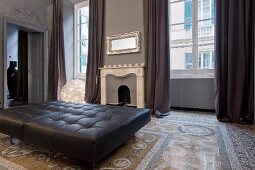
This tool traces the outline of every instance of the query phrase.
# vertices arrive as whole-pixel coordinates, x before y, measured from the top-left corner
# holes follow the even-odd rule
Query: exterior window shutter
[[[192,69],[192,53],[185,53],[185,69]]]
[[[192,25],[192,0],[185,0],[184,5],[184,29],[191,29]]]

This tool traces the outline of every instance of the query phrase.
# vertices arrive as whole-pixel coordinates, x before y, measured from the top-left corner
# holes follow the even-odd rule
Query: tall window
[[[74,66],[74,77],[77,78],[85,78],[86,69],[87,65],[88,47],[88,34],[89,14],[89,8],[88,1],[86,1],[75,5],[75,24],[74,22],[75,28],[75,43]]]
[[[215,21],[214,12],[215,11],[214,4],[214,0],[169,0],[170,20],[170,50],[171,72],[174,77],[200,77],[201,75],[204,77],[213,77],[214,61],[214,25]]]

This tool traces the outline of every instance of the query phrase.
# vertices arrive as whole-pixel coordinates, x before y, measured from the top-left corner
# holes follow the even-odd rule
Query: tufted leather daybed
[[[60,101],[55,101],[34,105],[26,106],[8,109],[4,111],[0,111],[0,132],[20,139],[25,142],[30,143],[67,154],[75,158],[92,163],[96,163],[116,149],[130,138],[136,132],[150,121],[150,117],[151,111],[147,109],[138,109],[123,107],[86,104],[82,104],[68,103]]]

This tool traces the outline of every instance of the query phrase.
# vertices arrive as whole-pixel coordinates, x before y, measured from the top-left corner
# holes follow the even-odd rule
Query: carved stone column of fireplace
[[[122,86],[128,87],[129,90],[131,94],[130,93],[131,99],[131,104],[136,105],[138,109],[139,108],[144,108],[145,106],[144,95],[145,97],[144,90],[144,63],[138,64],[132,65],[133,64],[115,65],[106,65],[102,68],[100,68],[101,88],[101,104],[105,105],[110,103],[115,100],[117,104],[117,95],[119,87]],[[114,81],[115,83],[112,82]]]

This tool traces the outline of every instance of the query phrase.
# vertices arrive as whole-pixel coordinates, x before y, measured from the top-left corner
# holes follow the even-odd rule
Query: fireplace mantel
[[[144,63],[140,63],[142,64],[137,64],[131,65],[133,64],[115,65],[104,65],[104,67],[100,68],[101,88],[101,104],[105,105],[106,103],[107,105],[107,75],[111,75],[116,77],[119,78],[124,78],[132,74],[134,74],[136,77],[136,98],[137,104],[136,102],[137,108],[144,108],[145,104],[144,97],[145,96],[144,93]]]

